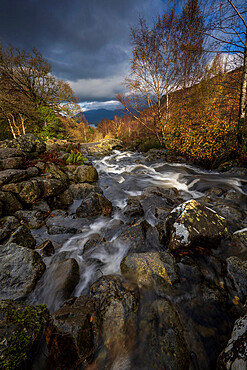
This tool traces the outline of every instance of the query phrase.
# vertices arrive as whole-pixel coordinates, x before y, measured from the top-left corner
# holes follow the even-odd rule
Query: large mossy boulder
[[[110,216],[112,209],[112,204],[103,194],[97,193],[90,193],[81,203],[79,207],[77,208],[76,213],[77,217],[83,218],[88,217],[98,216],[99,215]]]
[[[27,298],[28,294],[33,290],[37,282],[45,271],[45,265],[37,252],[13,243],[9,243],[0,246],[0,262],[1,266],[0,273],[0,299],[15,299],[13,300],[21,299],[23,300]]]
[[[148,288],[153,290],[157,293],[164,294],[166,292],[171,290],[174,284],[178,279],[176,264],[174,259],[169,253],[165,252],[152,252],[150,253],[135,253],[127,255],[121,262],[121,271],[124,276],[132,279],[137,282],[138,286],[144,288],[142,287]]]
[[[0,300],[0,369],[31,369],[33,360],[36,354],[44,329],[49,318],[49,312],[45,305],[32,306],[21,303],[15,302],[12,300]]]
[[[213,210],[205,206],[194,200],[190,200],[180,205],[171,212],[166,222],[166,227],[169,238],[169,244],[168,246],[171,251],[178,251],[198,247],[213,248],[217,248],[223,238],[229,235],[226,225],[226,220],[220,216]]]
[[[2,242],[9,238],[12,233],[20,226],[20,223],[16,217],[12,216],[8,216],[1,219],[0,220],[0,242]]]
[[[82,165],[77,167],[75,173],[74,173],[76,181],[80,183],[92,183],[97,181],[98,179],[98,174],[96,169],[91,165]]]
[[[49,353],[48,360],[48,368],[57,369],[67,368],[76,369],[82,359],[83,360],[92,355],[98,343],[99,337],[99,319],[92,300],[86,296],[82,296],[77,298],[71,298],[70,300],[66,301],[64,305],[52,315],[50,322],[46,329],[46,341]]]

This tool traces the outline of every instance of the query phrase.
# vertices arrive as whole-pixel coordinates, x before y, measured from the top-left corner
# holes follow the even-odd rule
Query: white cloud
[[[90,110],[102,109],[103,108],[109,110],[114,110],[120,107],[121,104],[118,101],[114,100],[110,100],[108,101],[88,101],[80,102],[79,104],[83,110],[83,112]]]

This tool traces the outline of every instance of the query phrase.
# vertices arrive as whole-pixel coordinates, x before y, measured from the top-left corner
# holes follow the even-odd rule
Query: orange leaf
[[[90,322],[94,321],[93,320],[93,316],[91,314],[90,318]]]

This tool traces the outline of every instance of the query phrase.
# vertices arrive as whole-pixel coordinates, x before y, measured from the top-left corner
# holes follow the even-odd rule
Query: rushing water
[[[139,196],[149,187],[155,186],[161,188],[176,188],[185,200],[198,198],[204,195],[206,190],[215,187],[225,190],[233,189],[238,193],[245,193],[247,189],[247,182],[245,176],[237,176],[232,173],[222,173],[209,171],[186,164],[157,162],[148,162],[141,154],[135,153],[114,151],[112,154],[101,159],[93,160],[93,164],[99,172],[99,184],[105,195],[112,203],[114,207],[111,217],[98,217],[90,220],[76,219],[75,210],[80,205],[80,200],[75,200],[69,210],[69,215],[60,217],[60,224],[76,227],[81,232],[73,236],[69,235],[48,235],[45,227],[37,231],[34,231],[34,235],[42,240],[51,239],[63,244],[61,248],[57,248],[54,256],[44,258],[47,266],[46,271],[29,300],[33,303],[46,303],[52,312],[60,307],[63,302],[61,298],[57,293],[59,282],[54,281],[54,269],[58,267],[53,261],[61,261],[69,257],[77,260],[80,271],[80,281],[72,295],[77,296],[86,293],[90,285],[101,276],[120,272],[120,263],[123,257],[127,254],[129,247],[127,242],[117,238],[119,234],[120,225],[126,221],[122,211],[126,205],[128,197]],[[99,234],[111,243],[104,243],[102,247],[95,247],[84,253],[84,245],[93,234]],[[146,210],[144,218],[154,226],[157,221],[153,212]],[[58,216],[55,222],[59,221]]]

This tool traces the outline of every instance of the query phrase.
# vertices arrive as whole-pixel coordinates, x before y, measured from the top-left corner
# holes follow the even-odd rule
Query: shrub
[[[88,159],[79,152],[76,152],[72,150],[71,151],[66,160],[67,164],[72,164],[83,165],[85,161],[88,161]]]

